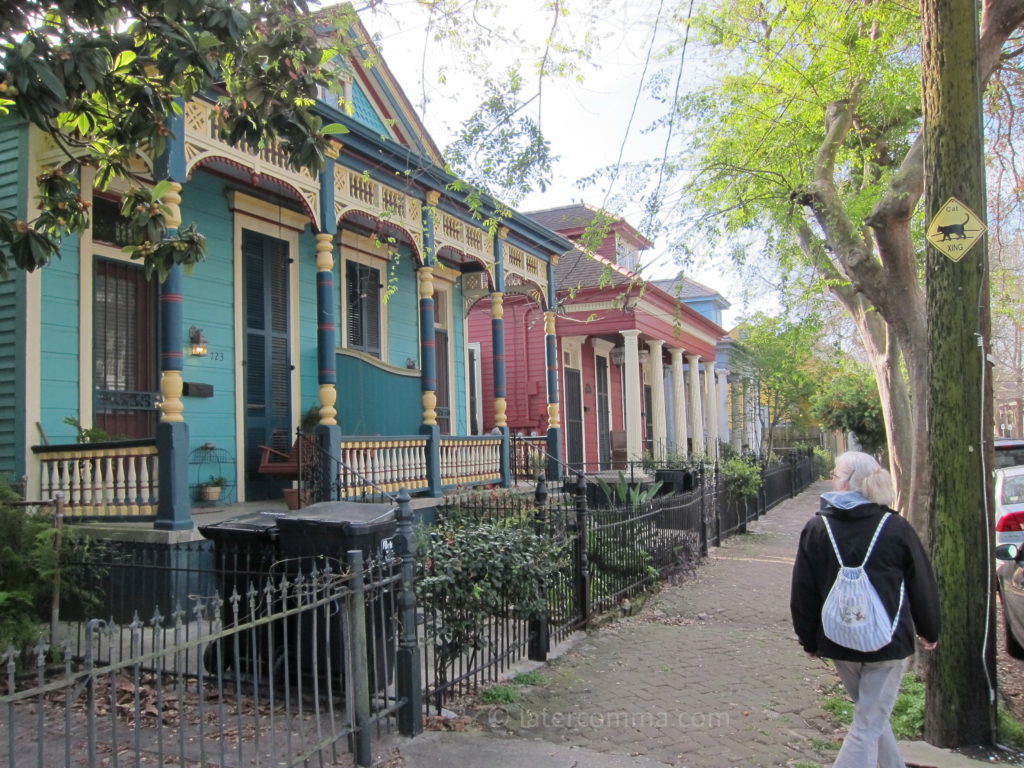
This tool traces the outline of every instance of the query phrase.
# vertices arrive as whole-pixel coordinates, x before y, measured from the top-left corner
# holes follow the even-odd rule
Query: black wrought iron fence
[[[2,657],[6,688],[0,695],[0,717],[7,732],[0,740],[0,766],[101,765],[116,754],[124,764],[237,765],[244,763],[290,766],[337,761],[351,747],[360,766],[371,763],[371,738],[397,721],[401,733],[418,733],[422,714],[415,610],[412,517],[407,495],[401,498],[392,554],[365,563],[362,550],[283,558],[260,546],[237,547],[221,541],[170,548],[166,557],[155,557],[147,546],[82,549],[78,564],[88,565],[93,589],[102,590],[115,583],[128,597],[64,607],[70,618],[58,623],[58,643],[39,642],[25,671],[25,654],[10,648]],[[82,616],[102,610],[111,618],[77,619]],[[148,613],[136,607],[150,600]]]

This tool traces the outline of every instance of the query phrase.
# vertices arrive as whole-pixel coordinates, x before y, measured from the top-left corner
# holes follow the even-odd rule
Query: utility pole
[[[937,650],[925,653],[927,683],[924,739],[943,748],[992,743],[994,734],[994,601],[990,575],[992,525],[986,510],[991,509],[989,483],[992,454],[992,369],[988,362],[990,324],[987,249],[984,235],[986,211],[978,40],[978,10],[975,0],[922,0],[923,45],[922,68],[925,133],[925,194],[928,218],[926,272],[929,363],[928,456],[932,493],[929,513],[932,536],[931,553],[939,584],[943,629]]]

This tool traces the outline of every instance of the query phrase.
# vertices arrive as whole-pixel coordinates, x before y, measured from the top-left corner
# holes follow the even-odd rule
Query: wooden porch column
[[[433,279],[433,266],[436,260],[435,229],[434,213],[440,197],[437,191],[429,191],[426,196],[426,204],[423,208],[423,227],[424,265],[417,271],[419,308],[421,369],[421,398],[422,414],[421,433],[428,436],[427,462],[428,466],[428,480],[432,495],[439,496],[442,492],[440,457],[440,433],[435,410],[437,402],[436,391],[437,386],[436,367],[434,292]]]
[[[665,457],[667,449],[667,431],[663,357],[662,352],[664,341],[651,339],[647,341],[649,353],[649,373],[652,392],[652,453],[655,458],[661,459]]]
[[[692,453],[696,455],[704,455],[708,452],[705,440],[703,410],[701,404],[701,392],[699,366],[700,360],[699,355],[692,354],[685,356],[689,367],[690,413],[693,434]]]
[[[675,444],[674,449],[675,453],[683,456],[687,455],[687,422],[685,402],[685,392],[683,362],[683,350],[678,348],[670,348],[673,388],[673,407]]]
[[[705,401],[706,440],[708,457],[713,460],[718,459],[718,442],[719,438],[718,427],[718,405],[716,381],[713,361],[706,361],[704,367],[704,381],[705,387],[704,391]]]
[[[333,251],[335,236],[325,231],[316,235],[317,299],[317,335],[319,398],[321,403],[319,424],[325,426],[337,425],[335,404],[337,399],[336,382],[336,325],[334,311]]]
[[[158,474],[158,493],[157,518],[153,528],[164,530],[185,530],[193,527],[188,472],[189,430],[183,416],[184,406],[182,402],[183,382],[182,378],[184,337],[183,314],[183,267],[175,264],[160,287],[159,301],[160,321],[161,416],[157,428]],[[182,184],[187,179],[184,146],[185,127],[182,114],[175,114],[166,121],[169,135],[166,151],[156,160],[153,179],[169,181],[169,187],[160,200],[168,209],[166,219],[167,237],[175,237],[182,221],[180,208]]]
[[[733,444],[730,426],[729,395],[729,389],[728,378],[729,372],[725,369],[716,369],[717,376],[718,380],[717,387],[719,411],[719,438],[722,443],[726,443]]]
[[[495,265],[494,270],[494,290],[491,294],[491,318],[494,390],[494,422],[502,436],[501,459],[502,487],[509,487],[512,482],[510,443],[506,412],[507,406],[504,321],[503,322],[503,297],[505,288],[503,259],[504,253],[504,242],[508,234],[508,228],[500,227],[494,242]]]
[[[560,480],[563,475],[562,464],[563,454],[561,442],[560,414],[558,390],[558,360],[555,311],[550,309],[544,313],[545,323],[545,337],[547,372],[548,418],[547,441],[547,479]],[[551,254],[547,269],[547,304],[548,308],[557,306],[557,292],[556,267],[559,261],[559,254]]]
[[[641,375],[638,342],[640,331],[636,330],[620,331],[624,339],[624,362],[623,367],[627,461],[640,461],[643,452],[641,402]]]

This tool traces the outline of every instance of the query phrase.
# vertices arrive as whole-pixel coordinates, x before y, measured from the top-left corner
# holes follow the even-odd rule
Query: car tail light
[[[1015,512],[1004,514],[997,522],[996,531],[1001,532],[1015,532],[1024,531],[1024,511],[1019,512]]]

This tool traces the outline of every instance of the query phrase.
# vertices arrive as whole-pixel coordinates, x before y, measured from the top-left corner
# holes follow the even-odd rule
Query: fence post
[[[352,597],[348,603],[350,614],[348,618],[351,631],[351,653],[350,667],[352,675],[353,707],[356,728],[355,739],[356,764],[360,766],[368,766],[372,764],[372,753],[370,719],[370,704],[369,681],[364,572],[363,554],[361,550],[348,550],[347,559],[352,574],[351,583]]]
[[[401,560],[401,580],[398,598],[400,632],[396,660],[396,671],[397,697],[405,701],[398,713],[398,724],[400,735],[414,736],[422,732],[423,703],[420,682],[420,660],[417,639],[415,580],[416,541],[413,530],[413,512],[410,505],[410,495],[404,487],[398,493],[397,531],[393,541],[393,549]]]
[[[534,661],[546,661],[550,643],[549,630],[549,616],[546,608],[543,613],[530,619],[529,626],[529,632],[528,659]],[[536,533],[540,536],[547,535],[549,529],[546,505],[548,494],[543,474],[538,474],[534,497],[536,509],[534,525]],[[542,579],[542,588],[547,592],[548,579],[545,575]]]
[[[706,557],[708,553],[708,532],[705,507],[706,479],[706,472],[702,462],[697,475],[697,489],[699,496],[699,511],[700,527],[699,531],[700,541],[700,553],[702,557]]]
[[[714,544],[717,548],[721,546],[721,520],[722,516],[721,511],[723,494],[721,493],[719,467],[717,460],[714,465],[713,474],[713,497],[714,513]]]
[[[581,622],[580,626],[584,629],[588,628],[590,615],[590,577],[587,548],[588,542],[588,517],[586,476],[581,471],[577,476],[577,483],[575,492],[576,529],[575,552],[575,568],[577,604],[580,610]]]

